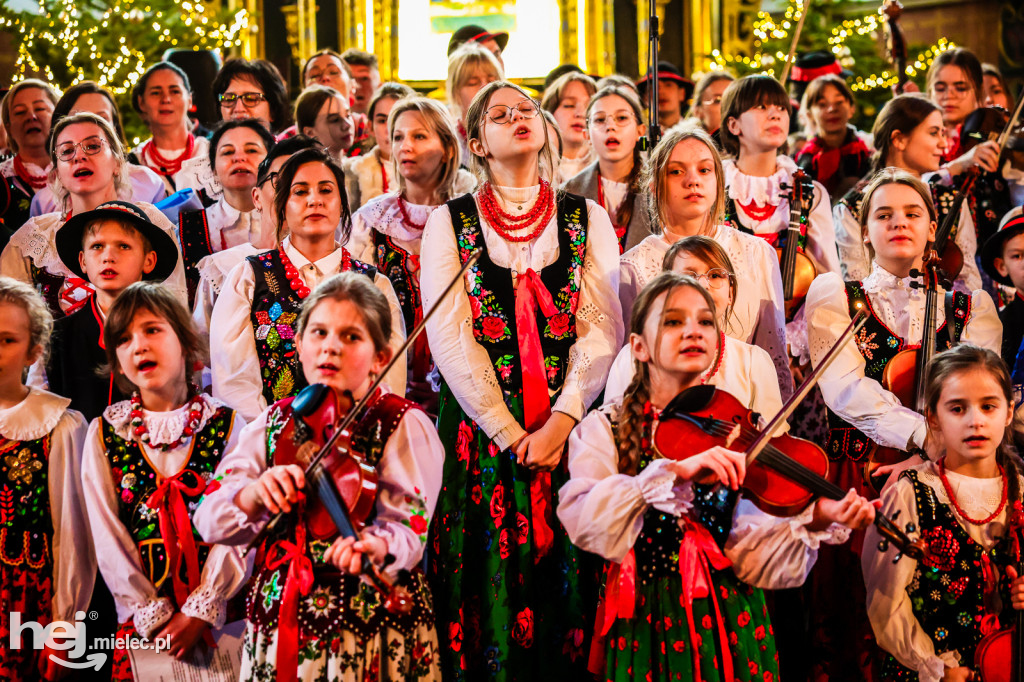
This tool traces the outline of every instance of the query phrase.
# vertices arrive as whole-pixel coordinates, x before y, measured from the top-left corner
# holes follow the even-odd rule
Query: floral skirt
[[[45,625],[52,621],[52,600],[53,594],[51,568],[47,565],[38,571],[22,568],[14,568],[0,563],[0,678],[6,682],[19,682],[38,679],[37,662],[39,651],[33,647],[31,630],[23,629],[21,647],[17,649],[10,648],[11,612],[20,612],[22,625],[33,621]]]
[[[701,680],[705,682],[775,682],[779,677],[777,656],[772,629],[762,591],[742,583],[729,571],[713,572],[712,580],[728,643],[722,642],[716,620],[716,608],[710,597],[695,599],[692,610],[696,641],[692,641],[686,611],[683,603],[681,579],[676,575],[637,584],[636,608],[633,618],[616,620],[607,636],[606,680],[620,682],[639,680],[658,682]],[[731,658],[733,679],[725,679],[724,656]],[[695,670],[694,645],[699,659],[699,678]]]
[[[551,473],[551,528],[554,533],[553,544],[545,556],[535,561],[530,471],[518,465],[511,450],[500,450],[465,414],[447,386],[441,386],[438,431],[446,450],[442,487],[430,529],[428,573],[442,645],[442,666],[446,680],[586,680],[587,653],[596,609],[596,592],[602,563],[572,545],[554,514],[558,490],[568,476],[563,466]],[[522,421],[521,399],[510,399],[511,414]]]
[[[299,647],[297,680],[309,682],[432,681],[441,679],[437,634],[432,624],[422,624],[408,636],[387,627],[371,638],[363,638],[348,630],[339,630],[332,639],[309,639]],[[254,682],[276,682],[277,630],[258,630],[248,623],[239,679]]]

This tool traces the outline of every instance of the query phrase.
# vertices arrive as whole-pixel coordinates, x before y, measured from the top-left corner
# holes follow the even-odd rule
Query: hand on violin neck
[[[566,414],[555,411],[551,415],[540,429],[523,437],[512,446],[512,450],[516,456],[518,463],[531,469],[552,470],[558,465],[564,452],[566,442],[576,423],[575,419]]]
[[[302,490],[305,486],[304,470],[295,464],[272,467],[263,472],[257,480],[249,484],[238,493],[235,499],[236,505],[252,519],[266,511],[274,514],[291,512],[294,504],[301,500]]]
[[[1017,569],[1013,566],[1007,566],[1006,570],[1007,578],[1010,582],[1010,597],[1013,608],[1019,610],[1024,610],[1024,576],[1019,575]]]
[[[744,481],[746,465],[744,452],[737,452],[718,445],[706,451],[688,458],[673,462],[667,466],[679,479],[704,484],[722,483],[732,490],[738,490]]]
[[[999,146],[993,141],[989,140],[974,147],[948,164],[947,168],[954,177],[969,170],[974,166],[978,166],[981,171],[997,172],[999,164]]]
[[[324,561],[333,565],[342,571],[355,575],[361,574],[362,569],[362,559],[364,554],[368,556],[373,564],[380,566],[383,562],[388,552],[387,543],[376,535],[364,531],[358,539],[352,537],[336,539],[324,554]]]
[[[807,529],[815,532],[825,530],[834,522],[854,530],[861,530],[874,522],[876,511],[881,507],[881,500],[870,501],[859,495],[852,487],[841,500],[833,500],[825,498],[820,498],[816,501],[811,522],[805,525]]]

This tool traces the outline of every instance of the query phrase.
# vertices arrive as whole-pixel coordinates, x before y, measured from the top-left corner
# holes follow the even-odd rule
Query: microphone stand
[[[659,19],[656,12],[656,0],[649,0],[649,72],[650,80],[648,89],[649,121],[646,138],[642,140],[641,150],[648,151],[654,148],[660,139],[661,133],[658,115],[658,71]]]

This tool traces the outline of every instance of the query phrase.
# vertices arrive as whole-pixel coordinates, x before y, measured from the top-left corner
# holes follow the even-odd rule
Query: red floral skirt
[[[50,567],[46,566],[40,571],[12,567],[0,564],[0,678],[6,682],[19,682],[38,679],[38,659],[39,651],[34,648],[33,636],[27,628],[22,630],[22,646],[17,649],[10,648],[10,613],[15,612],[21,613],[21,624],[35,622],[45,625],[52,621],[52,602],[53,592]]]

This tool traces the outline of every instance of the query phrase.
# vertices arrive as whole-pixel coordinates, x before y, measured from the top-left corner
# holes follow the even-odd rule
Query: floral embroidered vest
[[[961,664],[973,667],[974,652],[982,636],[982,619],[991,614],[995,605],[984,603],[985,563],[1004,577],[1006,565],[1011,564],[1006,537],[1002,538],[992,550],[987,551],[975,542],[960,525],[946,504],[940,503],[931,487],[919,480],[917,471],[909,470],[901,474],[913,483],[921,537],[927,542],[931,551],[930,558],[917,564],[913,579],[906,589],[913,611],[923,631],[933,642],[936,654],[956,650],[961,656]],[[918,680],[918,673],[903,666],[889,653],[882,664],[882,678],[888,680]],[[1003,609],[1009,609],[1008,583],[1004,578],[1000,581],[999,598]]]
[[[50,437],[47,435],[39,439],[28,441],[0,441],[0,562],[11,568],[38,570],[51,565],[51,545],[53,532],[48,481],[48,460],[50,452]]]
[[[314,638],[330,641],[339,637],[343,628],[370,639],[386,625],[408,635],[418,625],[433,618],[422,574],[417,572],[399,579],[407,585],[414,601],[412,612],[405,615],[391,614],[384,609],[380,595],[357,577],[339,572],[334,566],[324,562],[323,555],[335,538],[315,539],[308,535],[301,552],[312,562],[313,582],[307,596],[300,598],[298,615],[302,642]],[[266,560],[255,569],[247,605],[247,617],[256,629],[275,630],[279,624],[281,603],[289,566],[288,562],[278,563],[286,553],[282,542],[293,543],[297,540],[294,525],[283,524],[281,528],[266,541],[260,554]],[[366,463],[376,468],[386,445],[405,413],[419,406],[396,395],[382,392],[368,406],[364,415],[351,430],[353,449],[363,454]],[[295,463],[293,458],[278,452],[277,445],[291,416],[291,397],[273,405],[266,421],[267,467]],[[406,502],[413,511],[411,526],[425,540],[427,529],[426,504],[420,499],[407,497]]]
[[[211,255],[214,251],[211,245],[206,210],[183,211],[179,215],[179,236],[187,287],[189,306],[193,306],[199,279],[197,264],[203,257]]]
[[[778,235],[783,234],[783,230],[776,233],[755,233],[741,222],[739,218],[739,211],[735,200],[727,194],[725,200],[725,223],[742,232],[766,239],[774,247],[781,248],[784,244],[778,243],[779,239]],[[801,211],[800,236],[798,242],[798,249],[802,252],[806,249],[808,224],[809,219],[810,207]]]
[[[161,481],[153,467],[135,440],[125,440],[116,434],[112,425],[104,418],[101,422],[101,435],[115,487],[119,497],[118,518],[136,542],[143,570],[162,596],[175,601],[171,577],[157,510],[149,507],[147,503]],[[234,418],[234,411],[223,406],[210,417],[205,426],[193,438],[189,456],[180,479],[184,485],[198,491],[194,493],[182,492],[183,499],[190,511],[194,511],[224,454]],[[193,538],[198,551],[200,566],[206,561],[209,548],[192,525]],[[185,574],[185,562],[181,562],[181,578],[187,584],[188,580]]]
[[[35,192],[29,187],[29,195],[16,183],[14,177],[0,177],[0,228],[2,228],[2,244],[5,246],[11,235],[21,227],[31,216],[31,200]]]
[[[255,287],[250,313],[250,319],[253,330],[263,386],[262,394],[268,405],[294,395],[307,385],[299,362],[294,340],[296,323],[303,302],[292,289],[285,274],[279,251],[275,249],[246,258],[254,273]],[[351,258],[351,270],[368,276],[373,282],[376,272],[376,268]]]
[[[892,332],[878,316],[860,282],[846,282],[847,304],[852,317],[862,305],[869,313],[868,320],[855,337],[856,344],[866,363],[865,376],[881,383],[884,370],[891,359],[902,350],[917,347],[907,345],[904,339]],[[845,457],[855,460],[861,460],[872,446],[872,440],[831,410],[827,409],[829,436],[826,452],[830,459],[839,460]],[[970,315],[971,295],[957,292],[954,296],[953,308],[954,312],[953,328],[954,336],[959,341]],[[947,320],[936,331],[936,350],[940,351],[950,348],[949,334],[946,330]]]
[[[474,337],[488,352],[506,400],[522,391],[520,351],[515,318],[515,291],[512,274],[509,269],[497,266],[490,258],[485,244],[476,203],[471,193],[448,202],[456,237],[461,262],[465,263],[476,248],[483,248],[482,256],[471,271],[474,284],[468,295],[472,307]],[[568,362],[568,352],[577,339],[576,316],[586,254],[587,214],[585,199],[572,194],[562,194],[556,206],[559,250],[557,260],[538,273],[559,312],[548,318],[538,308],[537,321],[549,388],[556,390],[562,385]]]
[[[391,282],[402,311],[406,332],[410,333],[422,317],[422,301],[419,282],[415,274],[420,270],[420,258],[397,245],[391,237],[377,230],[373,230],[373,236],[377,267]],[[425,334],[421,334],[408,352],[412,355],[411,360],[412,380],[424,381],[432,365]]]

